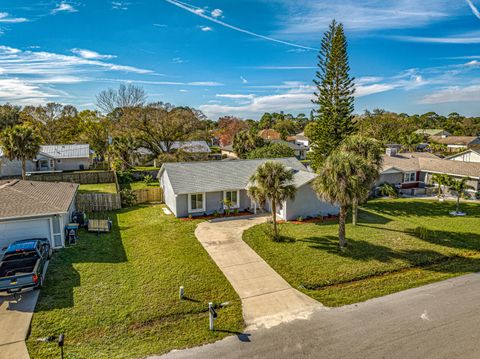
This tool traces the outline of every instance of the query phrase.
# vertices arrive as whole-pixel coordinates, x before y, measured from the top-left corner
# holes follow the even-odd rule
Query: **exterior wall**
[[[397,185],[402,183],[403,181],[403,173],[399,172],[400,173],[395,173],[381,174],[379,178],[376,182],[377,183],[374,184],[379,185],[383,183],[388,183],[393,185]]]
[[[55,162],[55,170],[68,171],[76,171],[80,170],[80,167],[83,166],[83,169],[87,170],[90,168],[90,164],[91,162],[89,158],[77,158],[73,159],[62,159],[54,160]]]
[[[11,161],[3,157],[1,158],[0,159],[0,177],[21,176],[22,172],[22,165],[21,161],[16,161],[18,160]],[[36,164],[30,161],[26,161],[26,168],[27,172],[28,172],[36,170]]]
[[[468,147],[465,145],[447,145],[447,151],[450,152],[457,152],[466,150]]]
[[[173,191],[171,183],[169,179],[166,171],[164,171],[161,178],[160,179],[160,185],[163,190],[164,197],[164,201],[167,206],[172,212],[175,216],[179,217],[177,210],[177,199]]]
[[[336,214],[340,213],[338,207],[333,205],[318,198],[311,185],[307,184],[297,189],[295,200],[287,200],[283,210],[283,217],[287,220],[294,220],[300,217],[312,217],[321,215]]]
[[[449,160],[467,162],[473,162],[480,163],[480,154],[472,151],[473,152],[469,152],[463,153],[451,158],[449,158]]]

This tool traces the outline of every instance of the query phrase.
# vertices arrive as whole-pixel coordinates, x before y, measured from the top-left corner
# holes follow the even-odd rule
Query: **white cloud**
[[[154,22],[153,26],[163,28],[167,27],[169,26],[165,24],[155,23]]]
[[[94,51],[85,49],[74,48],[70,50],[72,51],[71,52],[83,58],[88,59],[111,59],[117,57],[113,55],[104,55]]]
[[[54,8],[51,12],[51,14],[56,14],[60,12],[67,12],[71,13],[78,12],[78,10],[72,6],[72,5],[65,2],[60,2],[62,3],[58,4],[56,8]]]
[[[255,37],[289,46],[311,50],[318,50],[318,49],[289,42],[277,39],[267,36],[256,33],[224,22],[215,17],[209,16],[205,14],[205,10],[201,8],[175,0],[164,0],[167,2],[178,7],[198,16],[205,19],[227,28]]]
[[[211,13],[211,16],[215,18],[218,18],[223,16],[223,12],[222,10],[217,8],[218,9],[214,9]]]
[[[466,0],[467,3],[471,9],[473,14],[478,18],[480,19],[480,12],[476,6],[475,6],[471,0]]]
[[[241,80],[243,84],[247,84],[248,82],[248,80],[242,76],[240,76],[240,80]]]
[[[175,57],[177,58],[173,58],[171,62],[174,64],[181,64],[185,62],[185,60],[179,57]]]
[[[418,103],[421,104],[439,104],[443,103],[466,102],[476,102],[480,101],[480,85],[473,85],[464,87],[458,86],[453,86],[442,89],[427,95],[422,98]]]
[[[28,21],[29,20],[23,17],[11,17],[9,13],[5,12],[0,12],[0,23],[20,23]]]
[[[208,26],[200,26],[199,28],[202,30],[200,31],[207,32],[213,31],[213,28]]]
[[[318,67],[312,66],[257,66],[259,67],[255,67],[255,69],[270,70],[304,70],[315,69]]]
[[[2,78],[0,81],[0,98],[2,102],[9,102],[23,104],[39,104],[47,102],[48,100],[59,96],[59,94],[50,89],[46,90],[41,88],[35,84],[27,82],[17,78]]]
[[[397,40],[406,42],[425,43],[451,44],[476,44],[480,43],[480,31],[475,31],[467,33],[452,36],[436,37],[432,37],[410,36],[391,36],[390,38]]]
[[[216,97],[222,98],[235,99],[252,99],[256,96],[252,94],[216,94]]]
[[[131,4],[129,2],[119,1],[112,1],[112,9],[118,10],[122,10],[124,11],[128,10],[128,6]]]

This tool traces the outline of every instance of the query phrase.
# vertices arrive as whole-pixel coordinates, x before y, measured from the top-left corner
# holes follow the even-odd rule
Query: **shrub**
[[[297,219],[298,222],[303,222],[304,218],[301,216],[300,215]]]
[[[125,171],[117,171],[116,173],[118,181],[120,185],[126,185],[130,184],[133,180],[133,172],[132,170],[129,170]]]
[[[399,192],[397,188],[393,185],[388,183],[384,183],[379,186],[379,192],[380,196],[386,196],[392,198],[398,198],[399,194]]]
[[[135,193],[130,189],[123,189],[120,191],[121,199],[121,203],[122,207],[132,207],[134,204],[135,206],[136,197]]]
[[[234,208],[234,214],[237,215],[239,214],[239,211],[237,207],[235,210]]]
[[[148,174],[143,177],[143,182],[147,185],[149,185],[153,183],[154,181],[153,177],[150,175]]]
[[[480,200],[480,191],[477,191],[475,194],[475,198],[478,200]]]
[[[427,240],[431,238],[432,236],[432,232],[427,228],[423,226],[418,226],[413,230],[413,234],[417,237],[423,240]]]
[[[219,213],[216,211],[214,211],[213,214],[214,217],[218,217]]]

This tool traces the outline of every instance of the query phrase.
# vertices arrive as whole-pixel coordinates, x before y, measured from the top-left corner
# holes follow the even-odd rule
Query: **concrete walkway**
[[[244,230],[267,221],[267,216],[254,216],[247,218],[239,218],[224,220],[213,220],[209,222],[204,222],[198,225],[195,234],[203,246],[222,271],[242,300],[243,315],[248,330],[263,327],[267,328],[299,318],[308,318],[314,309],[323,308],[321,304],[293,288],[278,274],[255,252],[241,239]]]
[[[0,295],[0,359],[6,358],[13,359],[29,359],[29,355],[25,343],[29,330],[33,313],[39,294],[39,290],[34,290],[21,293],[16,299],[11,295]]]

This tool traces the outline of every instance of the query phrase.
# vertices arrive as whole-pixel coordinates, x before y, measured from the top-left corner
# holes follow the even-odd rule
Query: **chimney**
[[[396,156],[398,152],[398,151],[397,147],[387,147],[386,150],[386,155],[390,157]]]

